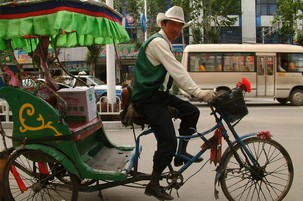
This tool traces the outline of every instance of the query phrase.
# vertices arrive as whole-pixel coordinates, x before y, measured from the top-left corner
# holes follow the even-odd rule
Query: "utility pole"
[[[147,0],[144,0],[144,5],[145,15],[144,13],[145,17],[145,23],[146,27],[145,34],[145,40],[147,40]]]
[[[109,105],[110,103],[113,107],[113,103],[114,103],[116,98],[115,95],[115,87],[116,83],[115,82],[116,78],[115,71],[115,52],[114,45],[112,44],[107,44],[106,47],[106,63],[107,81],[107,100]],[[106,4],[110,7],[113,8],[113,0],[106,0]]]

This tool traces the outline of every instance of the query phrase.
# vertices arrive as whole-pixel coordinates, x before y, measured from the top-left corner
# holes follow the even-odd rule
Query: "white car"
[[[39,79],[41,78],[36,79],[26,78],[22,80],[21,83],[21,87],[26,89],[27,88],[32,88],[37,87],[37,82],[41,82],[45,83],[45,79]],[[60,89],[61,88],[69,88],[70,86],[63,83],[58,83]]]
[[[64,80],[59,82],[61,82],[71,87],[78,87],[89,86],[93,86],[95,91],[99,97],[106,96],[107,96],[107,84],[95,77],[90,75],[75,75],[75,77],[76,77],[83,81],[83,82],[80,81],[72,77],[68,76],[64,76]],[[115,85],[116,91],[116,96],[120,98],[121,96],[122,86]]]

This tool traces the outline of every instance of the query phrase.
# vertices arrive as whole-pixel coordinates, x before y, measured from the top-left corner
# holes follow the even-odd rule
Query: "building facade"
[[[236,24],[232,27],[228,29],[221,32],[221,43],[267,43],[272,44],[282,43],[281,38],[277,32],[279,28],[283,22],[279,24],[272,24],[274,17],[274,15],[278,8],[278,4],[277,0],[241,0],[241,9],[242,15],[238,16],[238,20]],[[296,25],[298,30],[302,30],[303,24],[303,20],[297,20]],[[292,36],[287,36],[287,40],[284,39],[283,43],[293,43],[293,39]],[[270,31],[274,29],[276,31]]]
[[[220,33],[221,39],[221,43],[282,43],[276,31],[269,34],[268,30],[272,27],[273,16],[278,7],[277,0],[241,0],[241,15],[237,16],[238,20],[233,26],[226,29],[222,29]],[[118,55],[114,68],[116,69],[116,77],[122,82],[132,79],[132,73],[138,51],[138,47],[134,44],[121,44],[116,46],[116,51]],[[62,63],[64,63],[68,71],[74,74],[84,71],[89,72],[90,66],[86,62],[86,57],[88,50],[86,47],[75,48],[61,49],[59,58]],[[95,70],[95,76],[106,82],[106,58],[105,45],[100,54]],[[178,59],[181,60],[184,45],[182,41],[185,41],[185,45],[191,42],[190,34],[185,34],[185,38],[179,38],[174,45],[174,52]],[[24,55],[24,52],[17,51],[15,54],[20,63],[28,69],[31,69],[31,59]],[[137,38],[143,38],[144,36],[141,29],[137,27]],[[56,75],[61,74],[60,69],[56,65],[52,67]],[[127,7],[124,7],[123,12],[124,17],[127,18],[132,17],[127,14]],[[297,21],[298,29],[302,29],[302,19],[301,21]],[[289,37],[286,43],[292,43],[293,39]],[[127,25],[126,29],[133,29],[135,28]]]

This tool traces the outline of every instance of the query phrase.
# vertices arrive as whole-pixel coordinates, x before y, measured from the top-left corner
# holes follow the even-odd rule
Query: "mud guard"
[[[227,154],[229,153],[230,149],[231,148],[227,147],[222,156],[222,158],[220,164],[216,169],[216,174],[214,184],[214,196],[216,200],[219,199],[219,192],[217,188],[216,189],[217,184],[219,185],[218,181],[219,182],[220,182],[223,171],[222,165],[226,159]],[[243,140],[252,137],[256,136],[259,133],[255,132],[257,133],[252,133],[241,136],[240,139]],[[236,146],[237,142],[238,141],[233,141],[232,143],[233,147]]]
[[[77,169],[71,160],[61,152],[57,150],[52,147],[39,144],[29,144],[27,145],[21,146],[14,148],[17,150],[21,149],[38,150],[50,155],[55,159],[58,161],[60,161],[60,164],[62,164],[66,170],[74,174],[79,178],[80,178],[79,171],[78,173]]]

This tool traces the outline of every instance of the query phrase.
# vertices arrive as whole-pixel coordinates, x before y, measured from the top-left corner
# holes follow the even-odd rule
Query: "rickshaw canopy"
[[[10,1],[0,0],[0,50],[11,49],[21,49],[27,52],[33,52],[36,48],[39,41],[39,37],[49,37],[50,45],[58,47],[65,47],[88,46],[99,44],[110,44],[126,42],[129,40],[128,33],[122,25],[122,15],[117,12],[102,2],[91,0],[37,0]]]

